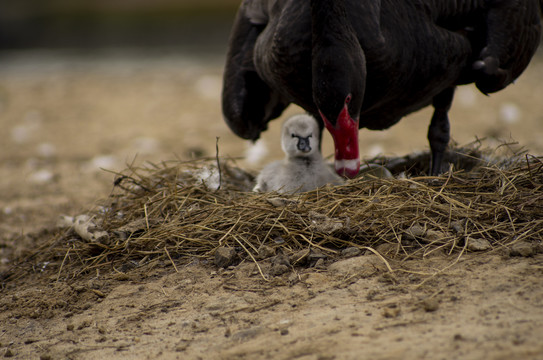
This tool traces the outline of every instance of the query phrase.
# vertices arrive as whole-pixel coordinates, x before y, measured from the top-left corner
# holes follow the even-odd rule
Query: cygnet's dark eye
[[[293,132],[291,135],[292,138],[296,137],[296,136]]]

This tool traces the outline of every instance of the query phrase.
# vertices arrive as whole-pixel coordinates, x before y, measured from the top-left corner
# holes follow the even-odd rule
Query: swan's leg
[[[430,174],[434,176],[438,175],[442,170],[442,163],[444,155],[450,139],[450,127],[448,113],[451,107],[454,95],[455,88],[453,87],[444,90],[433,98],[434,113],[431,120],[428,133],[428,138],[430,145],[431,153]]]

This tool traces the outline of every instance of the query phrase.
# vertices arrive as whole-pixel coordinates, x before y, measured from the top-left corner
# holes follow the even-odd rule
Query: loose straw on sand
[[[394,272],[390,261],[447,248],[449,255],[456,251],[456,263],[469,248],[468,239],[483,239],[493,249],[520,241],[543,241],[543,163],[541,158],[533,156],[513,156],[488,160],[489,156],[471,149],[465,159],[478,163],[463,167],[461,162],[455,167],[463,170],[451,171],[440,177],[427,177],[417,173],[394,179],[354,179],[341,186],[321,188],[311,192],[293,195],[251,193],[254,176],[232,165],[231,160],[205,159],[187,162],[170,162],[143,168],[131,167],[117,178],[114,192],[104,203],[101,212],[92,215],[101,228],[110,234],[108,241],[100,244],[71,240],[75,235],[65,231],[41,247],[31,258],[35,263],[49,261],[65,273],[74,275],[96,268],[108,268],[112,265],[140,263],[143,258],[150,260],[165,258],[179,271],[173,259],[179,263],[211,258],[219,246],[234,248],[240,257],[254,262],[263,278],[268,279],[259,263],[263,246],[272,249],[272,253],[290,254],[307,248],[322,252],[330,259],[337,258],[344,247],[353,246],[367,250],[379,257],[389,271]],[[202,174],[212,174],[218,163],[220,167],[220,189],[209,189]],[[391,255],[379,251],[379,246],[395,245],[399,251]],[[420,233],[413,235],[413,229],[420,229]],[[405,167],[413,166],[406,160]],[[395,173],[406,170],[393,169]]]

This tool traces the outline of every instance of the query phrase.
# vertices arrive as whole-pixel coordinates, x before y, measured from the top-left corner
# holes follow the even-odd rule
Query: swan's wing
[[[259,138],[261,132],[267,128],[267,122],[279,116],[289,103],[281,99],[280,95],[261,79],[256,71],[253,58],[253,50],[258,37],[268,23],[269,7],[274,5],[275,1],[259,0],[245,0],[238,11],[230,38],[223,81],[222,106],[225,121],[235,134],[243,138],[255,140]]]

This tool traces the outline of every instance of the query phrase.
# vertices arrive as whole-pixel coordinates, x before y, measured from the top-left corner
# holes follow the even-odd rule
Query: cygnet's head
[[[304,114],[292,116],[285,121],[282,127],[282,135],[281,142],[283,151],[290,157],[308,157],[315,153],[319,153],[319,127],[317,121],[312,116]]]

